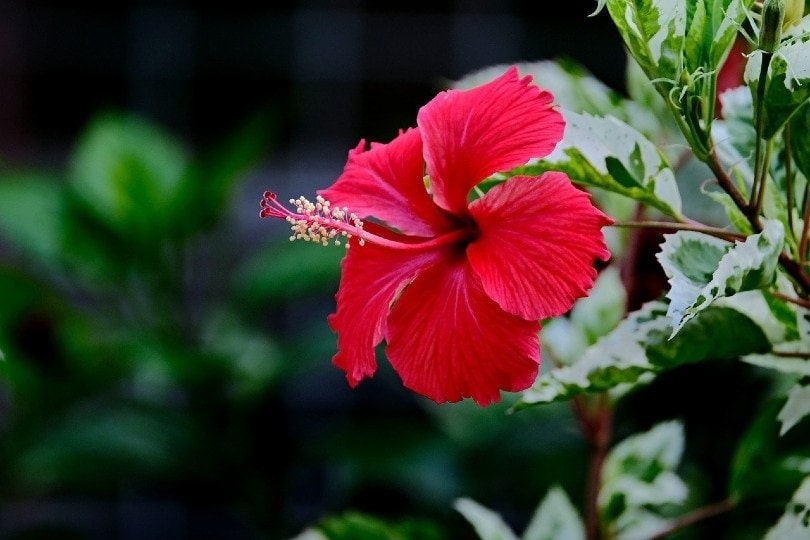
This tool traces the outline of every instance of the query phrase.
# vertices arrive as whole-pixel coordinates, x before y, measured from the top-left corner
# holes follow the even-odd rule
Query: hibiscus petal
[[[419,110],[417,122],[424,142],[424,155],[436,204],[456,214],[465,214],[469,191],[476,185],[496,172],[509,170],[534,158],[548,155],[562,138],[565,124],[560,113],[552,108],[553,95],[531,84],[531,77],[518,78],[517,70],[513,66],[505,74],[491,82],[469,90],[451,90],[441,93]]]
[[[350,151],[348,161],[341,176],[328,188],[317,192],[336,207],[346,207],[363,219],[372,216],[406,234],[421,236],[431,236],[450,227],[448,219],[433,202],[424,184],[424,163],[422,155],[422,141],[418,129],[409,129],[387,144],[372,143],[371,148],[365,152],[365,142],[361,141],[356,148]]]
[[[418,253],[397,251],[367,243],[361,246],[352,238],[351,246],[341,264],[342,273],[339,289],[336,296],[337,310],[327,318],[330,326],[338,335],[337,341],[338,351],[333,358],[333,364],[345,371],[348,384],[354,388],[364,377],[373,375],[376,368],[375,346],[380,343],[384,335],[390,305],[399,290],[423,268],[432,265],[439,256],[436,251]]]
[[[525,320],[505,312],[485,294],[475,274],[459,253],[427,269],[405,288],[389,315],[386,337],[386,354],[406,387],[439,403],[455,402],[469,396],[481,406],[500,401],[500,391],[521,391],[534,383],[539,367],[539,322]]]
[[[470,263],[480,277],[487,294],[508,312],[527,319],[540,319],[560,315],[568,311],[576,299],[586,295],[596,276],[593,259],[607,260],[610,255],[600,228],[612,223],[611,219],[592,205],[589,194],[573,186],[565,173],[550,172],[538,177],[514,177],[494,187],[481,198],[471,203],[470,211],[479,228],[479,238],[468,246],[467,253]]]

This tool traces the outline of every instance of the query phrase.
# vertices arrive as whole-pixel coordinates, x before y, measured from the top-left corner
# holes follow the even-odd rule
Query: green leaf
[[[784,397],[770,399],[757,406],[757,413],[738,443],[731,465],[729,491],[731,497],[738,500],[762,501],[768,504],[781,500],[787,501],[793,491],[810,469],[810,448],[806,422],[793,427],[795,432],[784,436],[779,435],[778,413],[784,406]]]
[[[500,515],[490,510],[471,499],[467,498],[459,498],[454,503],[454,508],[465,517],[468,522],[472,524],[480,540],[518,540],[517,537],[511,529],[503,520]]]
[[[806,377],[810,377],[810,360],[800,357],[788,357],[772,354],[751,354],[743,357],[742,360],[750,364],[775,370],[782,373]],[[793,342],[787,345],[780,345],[779,350],[780,353],[803,355],[810,354],[810,349],[805,342]]]
[[[746,196],[753,180],[754,150],[756,139],[756,133],[753,116],[753,101],[750,90],[744,86],[722,92],[719,98],[722,106],[723,118],[712,123],[712,137],[715,142],[715,151],[723,166],[734,172],[742,180],[737,187]]]
[[[725,61],[737,35],[751,7],[755,0],[711,0],[707,6],[711,5],[712,32],[709,41],[709,68],[714,69],[719,69]]]
[[[705,61],[704,57],[706,56],[705,49],[708,44],[706,37],[710,35],[710,27],[711,21],[707,22],[706,3],[702,0],[696,0],[691,2],[687,2],[687,31],[685,40],[684,55],[686,62],[686,68],[689,72],[693,72],[699,67],[703,66]]]
[[[540,375],[533,386],[522,393],[521,397],[514,406],[515,411],[532,405],[565,400],[582,393],[604,391],[625,383],[636,383],[644,374],[655,371],[655,367],[648,360],[643,342],[645,334],[665,332],[668,328],[668,322],[663,316],[666,310],[664,305],[656,302],[645,305],[642,309],[629,315],[610,333],[585,350],[584,354],[570,366],[559,367]]]
[[[4,172],[0,178],[0,234],[18,249],[27,255],[48,266],[54,265],[59,261],[63,237],[64,205],[62,184],[55,178],[45,173],[24,171],[26,172]]]
[[[771,349],[771,344],[764,330],[747,315],[745,306],[725,306],[719,302],[701,312],[699,316],[688,321],[677,335],[670,339],[671,329],[666,302],[652,301],[630,314],[610,333],[585,350],[581,357],[574,364],[553,369],[540,375],[534,385],[523,393],[512,409],[520,410],[534,405],[569,399],[578,394],[618,389],[620,393],[639,383],[647,382],[660,371],[688,363],[710,360],[729,359],[752,353],[761,353]]]
[[[666,506],[682,504],[687,499],[688,487],[674,471],[680,463],[684,446],[684,431],[680,421],[670,421],[658,424],[648,431],[628,437],[611,450],[604,463],[602,475],[603,481],[598,500],[603,523],[607,524],[615,537],[643,537],[661,528],[662,520],[656,514],[656,510]]]
[[[764,540],[790,540],[810,537],[810,476],[807,476],[793,495],[790,501],[787,505],[784,513],[773,527],[769,529]]]
[[[764,139],[770,139],[779,131],[794,113],[810,99],[810,41],[795,40],[780,46],[774,54],[770,62],[765,91],[765,124],[763,133]],[[752,94],[756,95],[763,59],[763,51],[756,51],[748,57],[744,78],[751,88]]]
[[[607,0],[606,4],[611,17],[628,49],[650,79],[669,79],[675,81],[679,79],[682,67],[682,51],[684,44],[687,14],[685,2],[674,0],[637,0],[633,2],[622,0]]]
[[[810,385],[804,386],[796,383],[789,393],[786,403],[780,411],[777,418],[781,423],[780,435],[784,435],[787,431],[798,423],[802,419],[810,413]]]
[[[558,486],[552,486],[535,512],[520,540],[584,540],[586,537],[583,522],[578,512],[571,502],[562,488]]]
[[[185,190],[184,184],[190,161],[189,154],[181,143],[147,120],[130,115],[102,114],[92,121],[75,148],[70,165],[70,186],[85,206],[100,222],[123,238],[136,238],[140,240],[155,240],[180,227],[187,211],[205,211],[190,209],[181,196]]]
[[[657,257],[667,276],[671,287],[667,294],[670,304],[668,313],[673,325],[672,335],[677,334],[685,323],[719,298],[736,294],[743,291],[768,287],[774,282],[779,253],[783,250],[784,228],[779,221],[767,220],[762,232],[750,236],[743,242],[730,243],[704,234],[690,231],[683,231],[665,236],[665,241]]]
[[[671,162],[676,162],[685,150],[686,142],[667,101],[650,81],[639,65],[632,57],[627,57],[625,73],[625,85],[632,104],[623,108],[630,113],[626,116],[614,115],[635,128],[645,135],[663,151]]]
[[[536,163],[513,170],[512,174],[538,175],[546,171],[553,170],[565,172],[576,183],[600,188],[626,196],[653,207],[670,216],[680,217],[681,200],[674,174],[665,157],[656,146],[631,126],[611,116],[597,117],[563,110],[566,126],[565,136],[552,154]]]
[[[330,516],[319,521],[315,529],[310,528],[297,537],[296,540],[411,540],[416,538],[428,540],[439,540],[441,536],[438,530],[433,524],[417,520],[404,520],[393,524],[376,517],[356,512],[348,512],[338,516]]]
[[[807,179],[810,179],[810,105],[804,104],[793,116],[790,121],[790,147],[791,153],[797,167]]]
[[[573,307],[569,315],[571,322],[581,329],[587,338],[589,345],[610,332],[620,323],[626,311],[627,299],[627,292],[624,286],[618,269],[612,266],[608,266],[600,272],[588,296],[577,301]]]
[[[688,15],[687,20],[687,33],[684,51],[687,68],[690,72],[695,72],[699,68],[703,68],[706,72],[719,71],[731,48],[734,40],[746,16],[747,9],[753,4],[753,0],[690,0],[687,4]]]

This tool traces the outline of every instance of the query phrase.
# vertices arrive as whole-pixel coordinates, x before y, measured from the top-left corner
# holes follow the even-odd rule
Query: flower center
[[[421,238],[402,236],[403,240],[396,240],[378,235],[364,229],[364,224],[355,213],[349,212],[348,208],[332,207],[331,203],[318,194],[314,203],[302,196],[288,201],[296,211],[292,211],[280,203],[273,192],[266,191],[260,204],[261,208],[260,217],[272,217],[286,220],[290,225],[293,234],[289,237],[290,241],[301,240],[319,243],[326,246],[331,242],[338,246],[342,244],[342,238],[346,238],[345,247],[350,247],[348,240],[353,237],[357,237],[358,245],[362,246],[369,242],[385,247],[401,250],[425,250],[445,245],[469,242],[471,234],[469,227],[455,229],[435,237]]]

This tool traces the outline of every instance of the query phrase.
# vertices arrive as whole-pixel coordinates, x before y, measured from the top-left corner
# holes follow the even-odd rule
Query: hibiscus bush
[[[611,89],[569,60],[491,66],[458,80],[419,110],[414,125],[386,143],[361,143],[351,151],[343,173],[313,200],[291,198],[289,208],[268,191],[261,202],[261,216],[285,219],[293,229],[291,239],[347,245],[330,326],[338,338],[333,361],[353,388],[376,372],[379,362],[389,362],[405,387],[439,404],[469,399],[481,407],[507,399],[509,417],[557,402],[568,402],[589,451],[581,492],[574,498],[559,484],[537,493],[538,507],[521,534],[499,512],[469,496],[455,499],[454,508],[481,539],[724,537],[800,538],[810,535],[810,385],[810,265],[807,257],[810,228],[810,23],[801,1],[704,0],[599,0],[595,12],[607,11],[628,50],[626,96]],[[354,513],[327,517],[302,533],[301,538],[433,538],[412,523],[390,523],[374,516]],[[705,402],[704,391],[723,397],[713,405],[729,419],[707,432],[694,427],[718,410],[686,410],[660,400]],[[651,403],[671,416],[642,421]],[[626,417],[636,417],[635,431],[615,429]]]

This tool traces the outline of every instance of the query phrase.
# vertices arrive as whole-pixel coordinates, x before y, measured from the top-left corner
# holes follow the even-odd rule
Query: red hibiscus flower
[[[279,204],[272,193],[265,193],[261,216],[287,218],[297,237],[326,243],[343,235],[351,246],[343,261],[336,311],[328,320],[337,337],[338,351],[333,359],[352,387],[376,371],[376,346],[386,340],[385,354],[406,387],[437,402],[454,402],[469,397],[482,406],[500,400],[500,391],[522,391],[534,383],[540,365],[539,320],[567,313],[576,299],[586,295],[596,276],[594,260],[610,257],[600,228],[613,222],[592,205],[589,194],[573,186],[564,173],[550,172],[538,177],[516,176],[498,184],[470,203],[472,188],[495,173],[506,171],[551,152],[564,133],[564,121],[553,107],[551,94],[531,84],[531,77],[520,78],[514,67],[497,79],[474,89],[444,91],[419,110],[416,128],[407,129],[388,144],[362,142],[350,152],[343,174],[312,203],[301,197],[294,213]]]

